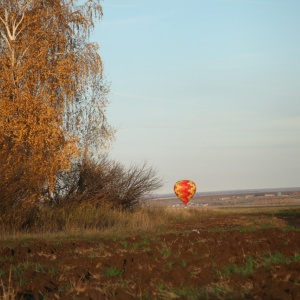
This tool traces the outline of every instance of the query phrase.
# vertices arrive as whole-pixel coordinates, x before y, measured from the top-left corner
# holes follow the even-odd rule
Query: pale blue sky
[[[110,105],[108,111],[109,121],[118,131],[110,152],[111,157],[127,165],[147,162],[157,170],[159,176],[163,177],[164,187],[157,192],[172,193],[174,183],[181,179],[191,179],[197,184],[197,191],[208,191],[250,188],[300,187],[300,0],[106,0],[102,3],[104,14],[103,19],[96,27],[91,39],[99,43],[107,78],[111,83]]]

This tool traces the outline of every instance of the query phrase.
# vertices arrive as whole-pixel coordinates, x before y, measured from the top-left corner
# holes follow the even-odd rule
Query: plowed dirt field
[[[146,233],[123,237],[107,237],[92,235],[65,238],[8,240],[0,241],[0,294],[3,298],[13,293],[16,299],[200,299],[300,299],[300,248],[299,213],[274,216],[257,213],[253,214],[212,215],[198,221],[173,223],[170,229],[157,233]]]

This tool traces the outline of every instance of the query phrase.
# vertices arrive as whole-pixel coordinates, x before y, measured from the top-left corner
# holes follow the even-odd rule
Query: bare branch
[[[21,29],[16,35],[15,32],[18,28],[22,22],[24,18],[24,14],[23,12],[19,22],[18,22],[16,26],[15,23],[16,20],[14,20],[14,32],[16,38],[22,31]]]

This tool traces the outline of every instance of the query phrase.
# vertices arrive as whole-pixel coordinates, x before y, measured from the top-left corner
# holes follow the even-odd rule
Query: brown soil
[[[248,222],[259,221],[263,216],[254,214],[241,216],[210,216],[202,221],[186,224],[172,224],[172,230],[167,233],[138,235],[124,238],[104,238],[92,236],[70,240],[42,241],[30,240],[15,242],[0,242],[0,295],[7,294],[9,287],[14,289],[15,299],[186,299],[300,299],[300,233],[298,228],[241,226]],[[286,225],[291,222],[299,225],[299,215],[294,217],[282,216]]]

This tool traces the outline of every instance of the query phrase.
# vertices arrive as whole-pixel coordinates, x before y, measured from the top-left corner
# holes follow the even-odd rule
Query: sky
[[[96,26],[90,41],[99,43],[99,52],[104,64],[106,80],[111,83],[110,102],[107,112],[108,122],[117,129],[116,138],[110,149],[109,156],[127,166],[147,164],[155,169],[163,181],[163,187],[154,193],[172,193],[175,182],[182,179],[194,180],[198,192],[242,189],[300,187],[300,0],[106,0],[101,2],[103,9],[103,18]]]

